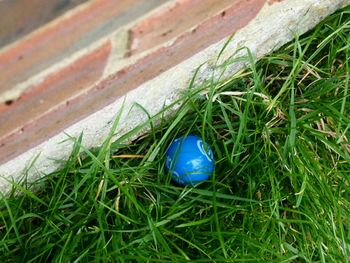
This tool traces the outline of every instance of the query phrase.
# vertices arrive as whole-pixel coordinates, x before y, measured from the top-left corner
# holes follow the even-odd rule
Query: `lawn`
[[[195,87],[194,80],[181,99],[136,129],[116,140],[112,140],[113,132],[100,149],[85,149],[80,144],[81,138],[75,138],[75,147],[69,159],[61,170],[45,176],[31,185],[25,182],[14,184],[11,194],[0,201],[0,246],[1,262],[232,262],[350,262],[350,100],[349,96],[350,60],[350,6],[325,19],[312,31],[295,39],[276,52],[255,63],[248,49],[240,60],[248,61],[247,68],[224,81],[211,81]],[[195,134],[203,138],[212,148],[215,156],[215,171],[210,179],[193,187],[174,184],[164,167],[164,155],[170,143],[180,135]],[[150,132],[139,137],[130,144],[124,144],[125,140],[134,136],[141,128],[148,126]],[[228,63],[236,63],[234,58],[217,68],[223,71]],[[174,114],[167,113],[172,106],[177,106]],[[118,125],[117,117],[114,128]]]

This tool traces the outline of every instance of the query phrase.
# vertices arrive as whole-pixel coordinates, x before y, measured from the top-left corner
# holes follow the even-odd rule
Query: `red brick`
[[[63,130],[70,125],[109,104],[146,81],[151,79],[214,43],[233,33],[250,22],[257,14],[264,4],[265,0],[238,0],[221,12],[198,24],[193,31],[185,30],[172,44],[161,47],[139,60],[135,63],[120,70],[116,73],[103,80],[97,85],[91,85],[84,83],[86,91],[76,96],[60,98],[56,105],[52,104],[47,106],[46,111],[36,110],[38,118],[34,119],[29,116],[21,117],[31,106],[35,108],[38,100],[33,99],[31,103],[23,102],[17,113],[12,109],[7,118],[8,124],[17,118],[24,126],[18,125],[13,128],[0,131],[0,163],[4,162]],[[43,96],[44,101],[51,96],[55,96],[55,90],[71,87],[71,82],[59,79],[67,75],[68,80],[70,75],[76,74],[81,77],[77,83],[81,83],[88,72],[84,69],[93,61],[97,61],[95,56],[92,60],[82,61],[76,64],[76,70],[67,69],[43,83],[42,90],[53,86],[52,90]],[[95,70],[99,72],[96,77],[92,78],[91,83],[101,74],[109,49],[108,43],[102,50],[101,61]],[[187,26],[191,27],[191,17],[187,15],[179,18],[188,20]],[[55,86],[56,82],[62,84]],[[28,98],[35,96],[31,94]],[[155,18],[145,18],[146,20]],[[80,86],[75,83],[75,87]]]
[[[138,53],[163,43],[181,34],[205,20],[239,1],[225,0],[216,1],[214,0],[182,0],[176,2],[174,5],[151,16],[139,23],[130,30],[132,42],[130,43],[131,53]]]
[[[23,81],[56,62],[56,57],[61,57],[69,47],[73,45],[87,33],[107,22],[108,20],[125,12],[134,5],[139,3],[139,0],[128,0],[118,1],[117,5],[115,0],[95,0],[84,8],[80,9],[71,16],[59,20],[45,27],[19,42],[4,52],[0,53],[0,93]]]
[[[10,43],[23,36],[35,29],[41,26],[70,9],[88,0],[49,0],[51,1],[43,0],[32,0],[28,1],[18,0],[2,0],[0,3],[0,47]]]
[[[52,135],[62,130],[68,123],[65,122],[65,118],[69,119],[68,113],[64,110],[69,107],[70,100],[79,95],[84,98],[84,88],[89,87],[101,78],[104,69],[112,46],[107,42],[102,46],[74,62],[67,67],[49,76],[41,83],[22,96],[18,102],[8,107],[0,113],[1,124],[0,129],[0,160],[4,161],[12,156],[19,151],[37,144],[47,138],[48,134]],[[55,122],[57,114],[62,119]]]

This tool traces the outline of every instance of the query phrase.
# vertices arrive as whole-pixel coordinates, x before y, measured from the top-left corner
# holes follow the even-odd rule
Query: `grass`
[[[80,144],[81,138],[75,139],[75,147],[64,168],[35,182],[35,191],[25,182],[14,186],[10,196],[0,201],[0,251],[2,262],[180,262],[229,262],[233,261],[256,262],[350,262],[350,230],[349,226],[350,208],[350,105],[349,92],[350,7],[329,17],[310,32],[256,63],[224,82],[209,82],[199,87],[192,86],[180,101],[181,105],[173,116],[166,115],[165,111],[151,118],[147,123],[112,143],[111,136],[99,150],[84,149]],[[164,171],[164,152],[175,137],[189,133],[200,135],[209,143],[215,152],[216,168],[211,180],[192,187],[181,187],[172,183],[170,175]],[[150,126],[150,132],[127,145],[122,142],[137,133],[144,125]],[[245,60],[253,62],[248,51]]]

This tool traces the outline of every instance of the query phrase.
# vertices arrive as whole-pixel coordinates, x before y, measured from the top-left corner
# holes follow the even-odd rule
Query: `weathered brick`
[[[160,4],[161,0],[125,0],[116,2],[115,0],[94,0],[66,16],[56,20],[25,38],[13,44],[2,52],[0,52],[0,102],[10,99],[15,99],[21,94],[17,94],[12,97],[8,96],[1,96],[5,92],[43,70],[53,65],[68,56],[76,52],[102,37],[106,36],[112,32],[118,27],[130,22],[141,14]]]
[[[0,113],[0,118],[4,124],[0,129],[0,140],[2,144],[0,158],[0,162],[4,162],[55,134],[76,121],[107,105],[134,88],[151,79],[213,43],[218,41],[247,24],[258,12],[264,4],[264,0],[252,0],[247,4],[237,0],[235,4],[227,5],[219,9],[209,9],[197,4],[201,18],[194,26],[192,18],[188,14],[177,16],[178,10],[173,18],[175,26],[177,18],[182,28],[170,45],[160,46],[131,65],[127,65],[114,74],[96,84],[101,76],[110,52],[110,45],[106,44],[101,48],[94,51],[63,69],[49,76],[45,80],[22,95],[18,102],[5,108]],[[163,11],[161,16],[153,16],[147,17],[139,24],[162,23],[166,13],[175,13],[171,7]],[[189,7],[190,1],[182,1],[185,7],[178,7],[182,14],[186,10],[193,11],[196,5]],[[145,40],[146,48],[152,38]],[[214,3],[209,1],[205,3],[210,7]],[[154,34],[151,30],[149,34]],[[139,41],[134,39],[130,41]]]
[[[0,113],[1,124],[0,129],[0,163],[5,161],[11,158],[17,154],[41,142],[50,136],[60,131],[70,123],[77,120],[80,115],[75,115],[76,118],[70,121],[69,112],[65,109],[70,107],[70,101],[79,95],[82,100],[85,95],[85,89],[90,87],[100,79],[104,70],[111,48],[110,43],[106,42],[103,46],[82,57],[73,63],[49,76],[38,85],[23,95],[18,102],[11,105],[4,109]]]
[[[32,0],[28,1],[18,0],[2,0],[0,3],[0,48],[5,45],[10,43],[32,31],[66,12],[68,10],[88,0],[49,0],[51,1],[43,0]]]

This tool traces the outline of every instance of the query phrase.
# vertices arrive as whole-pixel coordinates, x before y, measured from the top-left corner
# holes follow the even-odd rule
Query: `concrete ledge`
[[[49,138],[66,127],[93,112],[100,109],[139,85],[153,78],[210,45],[224,38],[248,23],[259,11],[264,4],[264,0],[244,1],[205,1],[194,7],[192,1],[185,1],[175,1],[156,10],[152,13],[110,35],[106,38],[99,39],[86,48],[34,76],[21,84],[25,89],[18,100],[10,105],[4,105],[0,111],[0,118],[7,124],[0,127],[0,163],[5,161]],[[165,14],[175,15],[173,27],[177,33],[172,37],[163,34],[160,29],[150,30],[149,24],[163,25]],[[28,54],[28,60],[35,67],[47,62],[47,60],[34,62],[38,54],[36,50]],[[124,32],[129,32],[128,45],[119,39],[126,38]],[[61,35],[61,31],[53,31],[50,28],[49,32],[55,40],[55,34]],[[15,69],[20,73],[29,74],[23,69],[18,69],[17,64],[13,64]],[[44,45],[41,38],[37,38],[35,44],[40,46]],[[184,9],[190,10],[196,14],[190,18]],[[8,49],[3,55],[9,55],[13,54],[13,49]],[[210,8],[214,2],[221,3],[217,8]],[[149,34],[155,41],[154,45],[150,45]],[[11,73],[10,77],[17,81],[16,75]],[[145,32],[140,36],[132,32]],[[40,54],[47,55],[44,48]],[[164,29],[169,33],[169,25]],[[26,43],[25,50],[30,45]],[[223,17],[222,12],[228,13]],[[67,24],[65,19],[61,22]]]
[[[67,138],[67,134],[77,137],[84,131],[83,145],[88,148],[100,145],[106,137],[116,114],[125,100],[124,113],[118,130],[120,135],[131,129],[147,117],[142,112],[135,109],[129,111],[135,101],[144,106],[152,115],[177,98],[180,90],[185,89],[198,66],[204,63],[197,78],[201,82],[213,74],[212,64],[230,34],[237,33],[221,57],[222,61],[228,59],[241,47],[249,47],[253,54],[258,58],[292,39],[293,33],[301,34],[312,28],[321,20],[338,9],[350,4],[350,0],[297,0],[271,1],[257,0],[215,1],[221,3],[214,8],[208,9],[214,1],[199,1],[197,10],[191,1],[170,1],[135,21],[117,28],[111,33],[94,41],[83,50],[69,55],[50,68],[39,72],[32,78],[23,82],[32,84],[23,90],[18,100],[11,105],[1,105],[0,110],[1,125],[0,132],[0,176],[17,180],[23,170],[38,156],[35,165],[27,173],[32,178],[56,170],[61,164],[52,159],[63,160],[69,156],[71,149],[71,142],[60,143]],[[0,53],[0,67],[8,60],[1,60],[4,56],[14,53],[15,45]],[[226,72],[226,77],[241,68],[242,63],[229,66]],[[187,15],[178,15],[189,9],[197,15],[195,20]],[[174,28],[164,25],[166,18],[173,19]],[[1,190],[6,190],[8,184],[4,179],[0,186]]]

